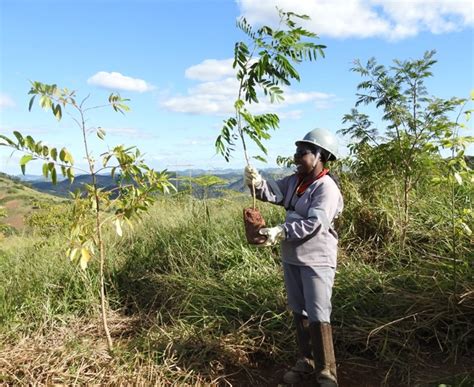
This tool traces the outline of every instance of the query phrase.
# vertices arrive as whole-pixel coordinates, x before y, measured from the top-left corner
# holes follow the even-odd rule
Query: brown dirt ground
[[[21,204],[19,200],[12,200],[7,202],[3,205],[7,210],[7,217],[2,220],[2,222],[11,226],[18,230],[22,229],[24,226],[24,217],[25,213],[30,209],[26,208],[21,211],[17,212],[13,214],[9,215],[10,211],[9,210],[17,209]]]

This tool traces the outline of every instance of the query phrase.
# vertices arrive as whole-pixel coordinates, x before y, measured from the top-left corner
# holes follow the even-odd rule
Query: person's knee
[[[308,317],[310,321],[311,322],[330,323],[331,312],[332,310],[331,306],[327,305],[321,305],[317,304],[312,307],[313,308],[308,308]]]

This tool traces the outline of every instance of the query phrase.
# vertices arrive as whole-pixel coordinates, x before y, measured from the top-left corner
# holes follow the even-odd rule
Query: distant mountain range
[[[66,179],[53,184],[49,181],[33,180],[28,181],[29,185],[33,188],[39,191],[55,195],[64,197],[69,196],[69,192],[73,192],[77,190],[77,189],[82,190],[83,184],[92,184],[92,177],[89,175],[78,175],[74,180],[72,184]],[[113,189],[116,185],[116,178],[112,178],[111,176],[101,175],[96,176],[98,186],[102,188],[109,189]]]
[[[43,175],[38,175],[24,174],[26,175],[21,175],[11,176],[14,178],[24,182],[39,182],[43,181],[46,182],[50,180],[50,179],[45,178]],[[58,181],[64,180],[65,179],[61,176],[58,176]]]
[[[191,183],[193,194],[198,197],[203,197],[205,191],[206,197],[213,197],[221,195],[222,190],[226,189],[245,193],[248,189],[244,187],[243,178],[243,171],[234,169],[215,170],[211,171],[199,169],[190,169],[179,171],[168,171],[172,182],[177,186],[180,191],[189,189],[189,182],[186,178],[193,178],[205,175],[214,175],[224,180],[225,184],[209,187],[207,190],[195,183]],[[72,184],[67,180],[58,181],[55,185],[48,181],[42,176],[30,175],[20,175],[15,177],[38,191],[62,197],[68,197],[70,192],[81,190],[84,184],[91,184],[92,180],[91,175],[82,175],[76,176]],[[271,178],[279,178],[291,174],[293,170],[278,168],[268,168],[260,171],[264,177]],[[97,175],[97,182],[99,187],[107,189],[112,189],[117,185],[116,178],[113,178],[109,175]]]

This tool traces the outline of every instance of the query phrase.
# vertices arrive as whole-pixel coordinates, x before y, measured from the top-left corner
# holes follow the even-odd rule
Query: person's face
[[[312,172],[317,163],[319,156],[319,152],[316,156],[312,151],[312,147],[309,145],[303,143],[298,145],[296,149],[296,153],[294,155],[294,160],[298,173],[301,174],[306,175]]]

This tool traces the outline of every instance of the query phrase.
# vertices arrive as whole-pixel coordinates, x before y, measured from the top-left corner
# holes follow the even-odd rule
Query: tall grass
[[[95,321],[99,304],[97,268],[93,265],[84,273],[64,258],[65,236],[58,233],[45,240],[34,237],[11,238],[0,249],[0,314],[3,323],[1,335],[10,364],[2,363],[0,371],[7,382],[117,383],[145,383],[166,382],[181,384],[221,383],[244,380],[265,384],[259,371],[294,361],[295,347],[290,315],[287,310],[278,248],[256,248],[246,244],[241,223],[243,207],[249,203],[249,198],[231,197],[203,201],[185,197],[160,200],[146,218],[121,238],[108,233],[108,295],[112,311],[112,331],[118,347],[112,360],[104,352],[99,323]],[[464,360],[472,356],[474,309],[470,240],[465,236],[458,240],[458,269],[454,274],[445,214],[446,202],[427,199],[416,202],[419,217],[414,218],[409,231],[406,251],[401,255],[398,248],[393,203],[380,197],[377,202],[364,203],[351,185],[345,184],[346,210],[338,225],[341,247],[333,299],[333,320],[338,361],[362,359],[381,365],[387,383],[399,382],[401,386],[418,383],[422,371],[429,371],[433,363],[445,365],[447,377],[456,370],[462,377],[470,370]],[[18,341],[25,338],[24,347],[57,331],[65,347],[45,349],[43,353],[53,350],[49,364],[43,364],[28,374],[15,357],[28,357]],[[283,220],[283,209],[262,203],[261,209],[268,224],[277,224]],[[424,383],[440,379],[439,369],[437,375],[423,374]],[[69,363],[62,360],[68,353]]]
[[[0,289],[0,317],[6,328],[11,323],[21,330],[27,331],[36,327],[48,319],[52,319],[61,315],[78,313],[83,314],[92,312],[97,300],[95,296],[95,280],[93,272],[82,272],[65,260],[64,239],[54,235],[48,243],[41,239],[15,236],[5,240],[0,252],[0,277],[2,281]]]

